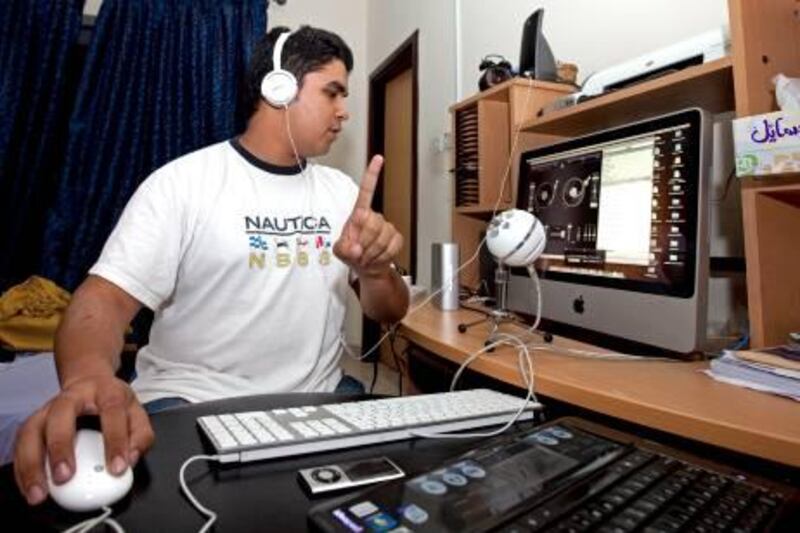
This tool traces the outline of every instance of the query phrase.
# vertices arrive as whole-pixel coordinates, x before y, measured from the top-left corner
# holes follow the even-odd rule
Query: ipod
[[[396,464],[386,457],[381,457],[303,469],[298,472],[298,477],[302,485],[313,494],[335,491],[371,484],[403,477],[405,473]]]

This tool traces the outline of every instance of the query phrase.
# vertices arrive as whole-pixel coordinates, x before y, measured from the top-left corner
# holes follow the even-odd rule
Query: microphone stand
[[[496,301],[494,309],[487,311],[480,311],[486,313],[486,316],[477,321],[466,323],[460,323],[457,330],[461,333],[465,333],[470,327],[487,322],[491,322],[491,330],[483,345],[488,346],[496,341],[496,335],[499,329],[500,324],[507,322],[515,322],[516,316],[507,310],[507,292],[509,276],[508,270],[502,262],[498,261],[495,271],[495,283]]]
[[[457,330],[461,333],[465,333],[470,327],[487,322],[491,322],[491,328],[486,340],[484,342],[484,347],[492,344],[498,340],[497,335],[500,325],[509,322],[516,322],[519,318],[512,312],[507,309],[508,299],[508,284],[510,275],[507,267],[500,261],[498,260],[494,278],[495,282],[496,301],[494,309],[488,310],[477,310],[487,315],[479,320],[467,323],[460,323]],[[552,342],[552,334],[545,332],[539,332],[545,342]],[[488,351],[493,351],[493,348]]]

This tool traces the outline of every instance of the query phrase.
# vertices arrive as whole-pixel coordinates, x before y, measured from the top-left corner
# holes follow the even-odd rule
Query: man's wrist
[[[94,361],[73,362],[73,364],[63,369],[59,374],[62,389],[67,387],[75,383],[89,379],[95,379],[111,377],[115,377],[116,373],[113,365],[105,361],[100,360]]]
[[[383,266],[375,267],[358,272],[359,278],[362,279],[371,279],[376,280],[391,277],[393,273],[396,269],[392,263]]]

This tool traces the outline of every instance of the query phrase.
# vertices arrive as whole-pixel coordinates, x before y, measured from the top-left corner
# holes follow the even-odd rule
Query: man
[[[262,87],[263,77],[273,71],[273,51],[281,29],[273,30],[255,50],[248,81],[253,113],[242,136],[183,156],[153,173],[134,194],[85,282],[76,291],[56,337],[56,358],[62,392],[30,417],[19,431],[15,453],[16,482],[31,505],[46,499],[44,459],[48,455],[56,483],[66,482],[74,473],[73,440],[77,415],[98,414],[104,436],[109,471],[119,475],[151,446],[154,438],[145,407],[257,393],[334,390],[341,376],[338,364],[346,296],[351,280],[367,316],[384,323],[400,320],[408,308],[408,290],[391,265],[403,245],[399,232],[369,207],[383,159],[374,156],[363,176],[360,189],[343,172],[306,162],[305,158],[326,154],[348,117],[345,101],[353,54],[337,35],[305,26],[278,44],[280,65],[297,79],[298,93],[287,105],[266,102],[272,90]],[[133,387],[115,377],[125,329],[143,304],[156,312],[148,345],[139,351]]]

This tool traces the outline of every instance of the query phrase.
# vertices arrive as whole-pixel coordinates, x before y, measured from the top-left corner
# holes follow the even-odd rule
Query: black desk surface
[[[198,461],[188,467],[186,477],[190,489],[202,504],[218,514],[215,531],[229,532],[248,531],[303,531],[307,530],[306,513],[310,507],[330,497],[310,497],[297,482],[296,474],[299,469],[353,459],[387,455],[410,475],[432,467],[448,457],[461,453],[474,445],[475,439],[441,440],[417,439],[386,444],[289,458],[230,465]],[[364,398],[329,394],[288,394],[245,397],[180,407],[153,415],[151,419],[156,435],[155,445],[135,467],[133,488],[127,497],[115,505],[113,516],[128,533],[144,531],[197,531],[207,520],[189,502],[180,491],[178,474],[181,464],[191,456],[213,452],[200,435],[196,422],[197,417],[208,414],[330,403]],[[97,512],[85,515],[65,512],[51,501],[35,508],[29,508],[15,486],[11,465],[6,465],[0,472],[0,530],[7,530],[4,526],[13,524],[11,531],[62,531]]]

